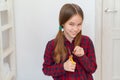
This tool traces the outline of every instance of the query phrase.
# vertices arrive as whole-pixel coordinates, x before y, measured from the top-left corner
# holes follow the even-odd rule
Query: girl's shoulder
[[[81,42],[92,42],[91,38],[90,37],[86,35],[82,35],[81,38]]]
[[[86,35],[83,35],[82,34],[81,39],[84,39],[89,40],[90,38],[90,37]]]
[[[47,44],[47,45],[51,45],[49,46],[54,47],[55,43],[55,39],[52,39],[48,41]]]
[[[55,43],[55,39],[52,39],[47,42],[54,44]]]

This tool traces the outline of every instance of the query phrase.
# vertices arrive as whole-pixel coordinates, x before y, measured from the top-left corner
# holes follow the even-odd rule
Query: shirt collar
[[[72,43],[65,37],[64,38],[65,43],[73,44],[74,44],[75,39],[73,39]]]

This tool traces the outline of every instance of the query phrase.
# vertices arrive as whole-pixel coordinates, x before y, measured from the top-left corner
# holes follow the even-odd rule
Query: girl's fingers
[[[79,57],[83,55],[84,55],[84,51],[82,47],[78,46],[77,45],[74,49],[73,54]]]

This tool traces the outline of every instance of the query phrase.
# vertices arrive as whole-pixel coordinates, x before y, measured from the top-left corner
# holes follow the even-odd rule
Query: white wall
[[[85,14],[85,18],[83,27],[83,33],[89,35],[92,39],[94,42],[95,34],[95,12],[95,0],[14,0],[15,19],[16,32],[16,36],[17,60],[17,80],[52,80],[52,78],[44,75],[42,72],[42,67],[44,51],[47,41],[55,37],[56,34],[58,30],[58,19],[59,11],[62,5],[67,2],[79,4],[82,8]]]

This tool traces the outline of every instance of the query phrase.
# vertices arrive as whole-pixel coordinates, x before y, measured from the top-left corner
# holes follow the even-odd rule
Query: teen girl
[[[52,76],[54,80],[93,80],[93,76],[92,75],[96,70],[97,67],[95,53],[93,44],[90,38],[87,36],[81,34],[82,32],[82,25],[84,17],[82,9],[76,4],[64,4],[60,11],[59,18],[59,30],[57,36],[53,39],[49,41],[48,42],[46,46],[44,57],[43,67],[43,71],[45,75],[47,75]]]

